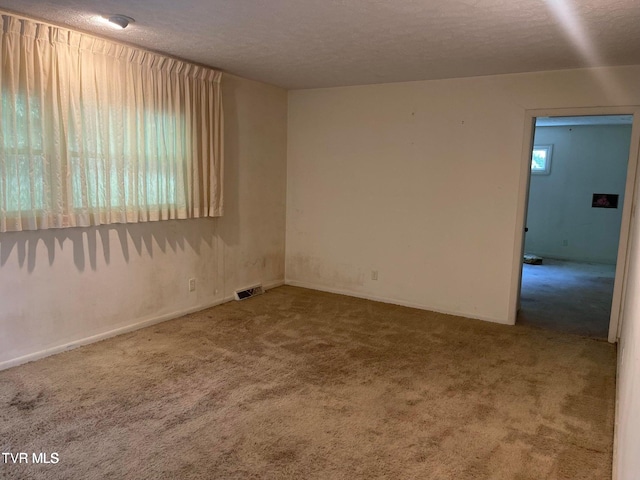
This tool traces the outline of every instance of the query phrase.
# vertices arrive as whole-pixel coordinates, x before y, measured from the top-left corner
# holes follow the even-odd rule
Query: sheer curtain
[[[0,232],[174,219],[220,216],[223,210],[223,124],[220,85],[221,72],[73,31],[3,14],[2,27],[0,94]]]

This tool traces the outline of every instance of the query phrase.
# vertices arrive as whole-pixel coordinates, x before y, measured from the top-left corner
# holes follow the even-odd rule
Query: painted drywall
[[[638,456],[638,445],[640,445],[640,296],[636,294],[640,289],[640,223],[636,221],[632,226],[631,239],[629,247],[626,294],[623,306],[623,316],[618,355],[617,403],[615,435],[614,480],[637,480],[640,476],[640,456]],[[640,194],[638,188],[640,184],[636,184],[636,199]]]
[[[534,144],[553,146],[550,175],[531,175],[527,222],[528,232],[526,236],[525,251],[539,256],[559,259],[612,264],[616,264],[631,134],[631,125],[600,125],[596,126],[574,126],[536,127]],[[593,193],[619,194],[618,209],[591,208]]]
[[[159,320],[176,317],[182,313],[225,301],[236,289],[260,282],[266,285],[282,283],[284,279],[287,95],[285,90],[225,74],[222,85],[225,120],[225,213],[223,218],[188,220],[0,234],[0,369],[69,346]],[[188,292],[188,278],[196,278],[196,292]]]
[[[609,69],[578,70],[296,91],[289,92],[286,283],[344,293],[509,324],[514,251],[519,232],[517,224],[523,145],[528,134],[525,110],[640,104],[640,66]],[[373,281],[371,271],[377,271],[378,279]]]

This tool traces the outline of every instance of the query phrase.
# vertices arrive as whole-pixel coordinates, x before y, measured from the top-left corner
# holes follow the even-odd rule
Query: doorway
[[[615,341],[626,254],[626,240],[630,219],[626,196],[630,204],[633,183],[628,177],[631,171],[635,178],[635,155],[631,155],[633,115],[533,116],[533,133],[528,152],[531,168],[527,175],[524,219],[527,231],[524,235],[519,261],[520,273],[518,305],[516,319],[518,323]],[[612,328],[614,317],[616,325]]]

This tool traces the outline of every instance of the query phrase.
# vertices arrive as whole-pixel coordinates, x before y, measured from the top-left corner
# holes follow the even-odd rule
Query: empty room
[[[2,24],[0,59],[0,479],[246,479],[638,479],[640,430],[640,228],[636,214],[640,125],[640,8],[634,0],[438,1],[183,1],[0,0]],[[523,321],[532,306],[528,273],[565,262],[603,266],[593,277],[608,291],[595,335],[585,309],[568,314],[557,306],[543,309],[537,321]],[[562,118],[621,118],[625,144],[617,153],[588,125],[556,125]],[[564,299],[568,275],[553,284],[541,279],[547,292]],[[589,290],[571,294],[581,307],[595,304]],[[580,131],[587,147],[564,149]],[[529,252],[543,258],[542,265],[522,265]]]
[[[632,121],[633,117],[628,115],[602,115],[570,117],[537,117],[532,158],[541,155],[531,173],[528,198],[525,234],[525,256],[518,322],[602,339],[607,338],[611,326],[613,339],[617,330],[610,313],[620,311],[613,306],[614,289],[622,282],[624,267],[616,268],[618,257],[624,207]]]

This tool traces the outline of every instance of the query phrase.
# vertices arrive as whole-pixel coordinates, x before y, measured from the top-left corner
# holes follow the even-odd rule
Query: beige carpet
[[[607,479],[611,477],[612,435],[614,415],[615,347],[601,341],[522,327],[509,327],[297,288],[282,287],[243,302],[234,302],[0,373],[0,447],[3,452],[57,452],[59,464],[0,464],[0,478],[90,479],[476,479]]]

